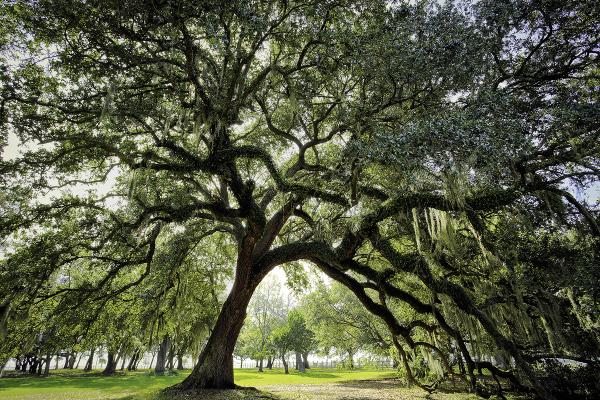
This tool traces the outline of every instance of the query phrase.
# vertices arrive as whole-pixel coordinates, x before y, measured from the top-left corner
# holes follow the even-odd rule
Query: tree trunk
[[[83,352],[82,351],[79,355],[79,357],[75,366],[75,369],[78,369],[80,364],[80,362],[83,356]]]
[[[300,352],[296,352],[296,369],[300,372],[305,372],[304,362],[302,358],[302,354]]]
[[[125,367],[126,359],[125,355],[123,355],[122,361],[121,365],[120,370],[123,371]]]
[[[149,367],[149,369],[152,369],[152,365],[156,356],[156,352],[153,352],[152,355],[151,361]]]
[[[308,360],[308,352],[304,353],[302,353],[303,362],[305,370],[310,368]]]
[[[263,358],[260,358],[258,369],[259,372],[263,372]]]
[[[285,374],[289,374],[288,365],[288,364],[286,360],[285,355],[282,355],[281,358],[284,368]]]
[[[118,360],[116,358],[114,353],[109,351],[108,353],[107,362],[106,366],[103,372],[102,371],[103,375],[112,375],[116,372],[116,368]]]
[[[53,369],[57,370],[59,367],[60,352],[59,351],[56,355],[55,368]]]
[[[230,293],[223,305],[215,326],[199,358],[198,364],[194,368],[192,372],[177,388],[182,390],[206,388],[222,389],[235,388],[233,373],[233,353],[236,342],[245,319],[247,306],[260,279],[251,279],[252,272],[251,265],[240,265],[239,257],[235,280]]]
[[[171,346],[171,348],[169,352],[167,365],[167,369],[172,370],[174,369],[174,356],[175,358],[174,350],[174,346]]]
[[[167,353],[170,344],[170,340],[169,336],[165,336],[162,342],[159,347],[157,355],[157,360],[155,368],[155,374],[163,375],[165,371],[165,366],[167,359]]]
[[[136,350],[132,356],[127,366],[127,370],[130,371],[132,371],[135,364],[136,360],[138,356],[139,350]]]
[[[240,358],[240,369],[243,368],[243,360],[244,360],[241,356]]]
[[[273,366],[273,359],[270,355],[267,359],[267,369],[271,370]]]
[[[177,370],[182,370],[184,369],[183,360],[183,355],[179,354],[177,356]]]
[[[63,368],[64,369],[68,369],[70,358],[71,353],[69,350],[66,354],[65,358],[65,362]]]
[[[84,371],[91,371],[93,366],[93,360],[95,351],[95,347],[90,350],[90,353],[87,361],[84,367]]]
[[[77,355],[77,352],[73,351],[72,353],[71,351],[71,355],[68,362],[68,369],[73,369],[74,367]]]
[[[44,369],[44,375],[49,375],[50,366],[51,360],[51,355],[49,352],[46,357]]]

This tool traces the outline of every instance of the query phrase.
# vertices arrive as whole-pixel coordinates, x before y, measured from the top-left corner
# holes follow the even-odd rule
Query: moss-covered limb
[[[472,194],[465,199],[464,204],[456,204],[443,195],[434,193],[412,193],[399,195],[382,202],[377,209],[363,217],[358,229],[354,231],[348,231],[336,251],[343,258],[348,258],[371,234],[379,222],[398,214],[399,212],[416,208],[431,208],[443,211],[490,211],[511,204],[523,195],[524,191],[510,188],[511,189],[500,189]]]
[[[568,202],[576,208],[584,218],[588,224],[588,225],[594,236],[600,237],[600,224],[588,209],[575,198],[572,194],[565,190],[560,189],[549,186],[547,186],[545,190],[558,194],[565,198]]]
[[[408,382],[411,385],[415,385],[428,392],[428,393],[432,393],[436,388],[424,384],[417,380],[413,374],[409,363],[408,362],[408,356],[406,352],[401,344],[398,340],[397,336],[393,335],[392,336],[393,343],[400,356],[403,366],[405,370]]]
[[[219,159],[228,160],[232,160],[238,158],[247,158],[260,160],[266,168],[280,191],[295,194],[302,197],[311,197],[318,198],[336,204],[344,206],[348,206],[349,203],[345,197],[339,194],[319,189],[315,187],[306,186],[298,183],[289,182],[282,177],[271,157],[267,152],[257,147],[248,145],[236,147],[221,151],[218,156]]]
[[[353,292],[366,309],[383,320],[392,334],[397,336],[401,336],[411,346],[413,341],[410,335],[410,329],[400,324],[390,310],[385,306],[374,301],[366,292],[362,284],[335,266],[337,263],[335,258],[323,259],[316,257],[310,257],[310,260],[314,262],[323,272],[333,279],[341,283]]]
[[[436,353],[439,357],[446,371],[446,376],[455,376],[464,381],[468,386],[469,382],[468,379],[462,374],[454,372],[446,355],[443,351],[436,346],[430,343],[423,341],[416,341],[413,348],[424,347]]]
[[[494,376],[498,376],[509,380],[514,387],[521,390],[527,390],[512,372],[503,370],[497,367],[490,362],[486,361],[477,361],[475,366],[479,369],[488,369]]]
[[[554,398],[539,383],[530,365],[525,359],[515,344],[503,335],[497,328],[491,319],[477,307],[475,302],[462,287],[445,279],[440,279],[433,276],[425,264],[432,260],[424,259],[423,267],[416,271],[421,281],[435,293],[442,293],[450,297],[457,306],[464,312],[477,318],[483,327],[495,342],[497,346],[505,351],[513,357],[517,366],[525,375],[535,390],[541,398],[549,399]],[[399,269],[404,269],[405,265],[397,261],[402,258],[388,241],[383,239],[372,241],[373,246],[395,267]]]

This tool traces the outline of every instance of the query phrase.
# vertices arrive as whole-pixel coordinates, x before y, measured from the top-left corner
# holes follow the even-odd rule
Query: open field
[[[236,382],[243,387],[255,387],[259,390],[215,391],[205,391],[199,394],[181,396],[182,399],[209,399],[213,400],[248,399],[298,399],[307,400],[342,399],[366,399],[405,400],[414,399],[463,400],[476,399],[474,395],[453,393],[438,393],[427,397],[427,393],[419,389],[402,387],[394,377],[394,372],[390,370],[358,370],[314,369],[302,374],[292,371],[288,376],[278,369],[261,373],[254,370],[235,370]],[[160,395],[160,390],[181,381],[190,371],[181,371],[178,375],[154,376],[148,372],[123,373],[112,377],[104,377],[97,372],[85,375],[79,371],[61,371],[46,377],[9,377],[0,379],[0,399],[6,400],[27,399],[61,400],[72,399],[128,399],[133,400],[166,398]],[[170,395],[169,400],[175,400]]]

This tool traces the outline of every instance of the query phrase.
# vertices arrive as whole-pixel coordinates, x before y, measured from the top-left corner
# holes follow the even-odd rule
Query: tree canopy
[[[166,315],[134,320],[162,324],[159,332],[197,343],[203,329],[209,335],[193,372],[178,388],[233,387],[233,350],[256,286],[275,266],[308,261],[350,291],[387,330],[410,380],[431,391],[436,386],[418,382],[409,364],[418,350],[441,364],[442,376],[457,373],[447,366],[452,348],[466,363],[460,375],[474,391],[481,391],[473,371],[485,369],[543,398],[553,398],[532,366],[542,359],[568,358],[590,363],[598,357],[599,206],[578,193],[596,193],[600,171],[598,94],[599,6],[596,1],[505,0],[505,1],[284,0],[220,1],[17,1],[1,6],[0,57],[1,144],[6,145],[9,136],[20,145],[0,162],[0,324],[9,340],[2,340],[2,355],[13,355],[37,317],[54,327],[81,323],[82,339],[102,319],[153,336],[153,327],[129,327],[128,311],[137,315]],[[230,293],[225,300],[218,298],[228,274],[234,274]],[[200,316],[193,304],[212,304]]]

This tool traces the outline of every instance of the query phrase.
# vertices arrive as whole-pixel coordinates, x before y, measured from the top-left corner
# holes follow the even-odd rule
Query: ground
[[[473,400],[478,398],[470,394],[454,393],[450,390],[430,395],[420,389],[403,387],[395,377],[395,373],[390,370],[360,370],[312,369],[305,373],[293,372],[286,376],[281,369],[260,373],[254,370],[235,370],[235,380],[238,385],[257,389],[229,391],[204,391],[200,393],[177,396],[184,400],[252,400],[259,399],[286,400],[290,399],[313,400],[376,400],[399,400],[420,399],[443,400]],[[149,372],[124,373],[113,377],[103,377],[99,372],[85,374],[80,371],[69,371],[59,370],[48,377],[8,377],[0,379],[0,399],[7,400],[25,399],[29,400],[104,399],[139,400],[174,400],[172,396],[160,396],[160,390],[181,381],[190,371],[182,371],[176,375],[154,376]]]

